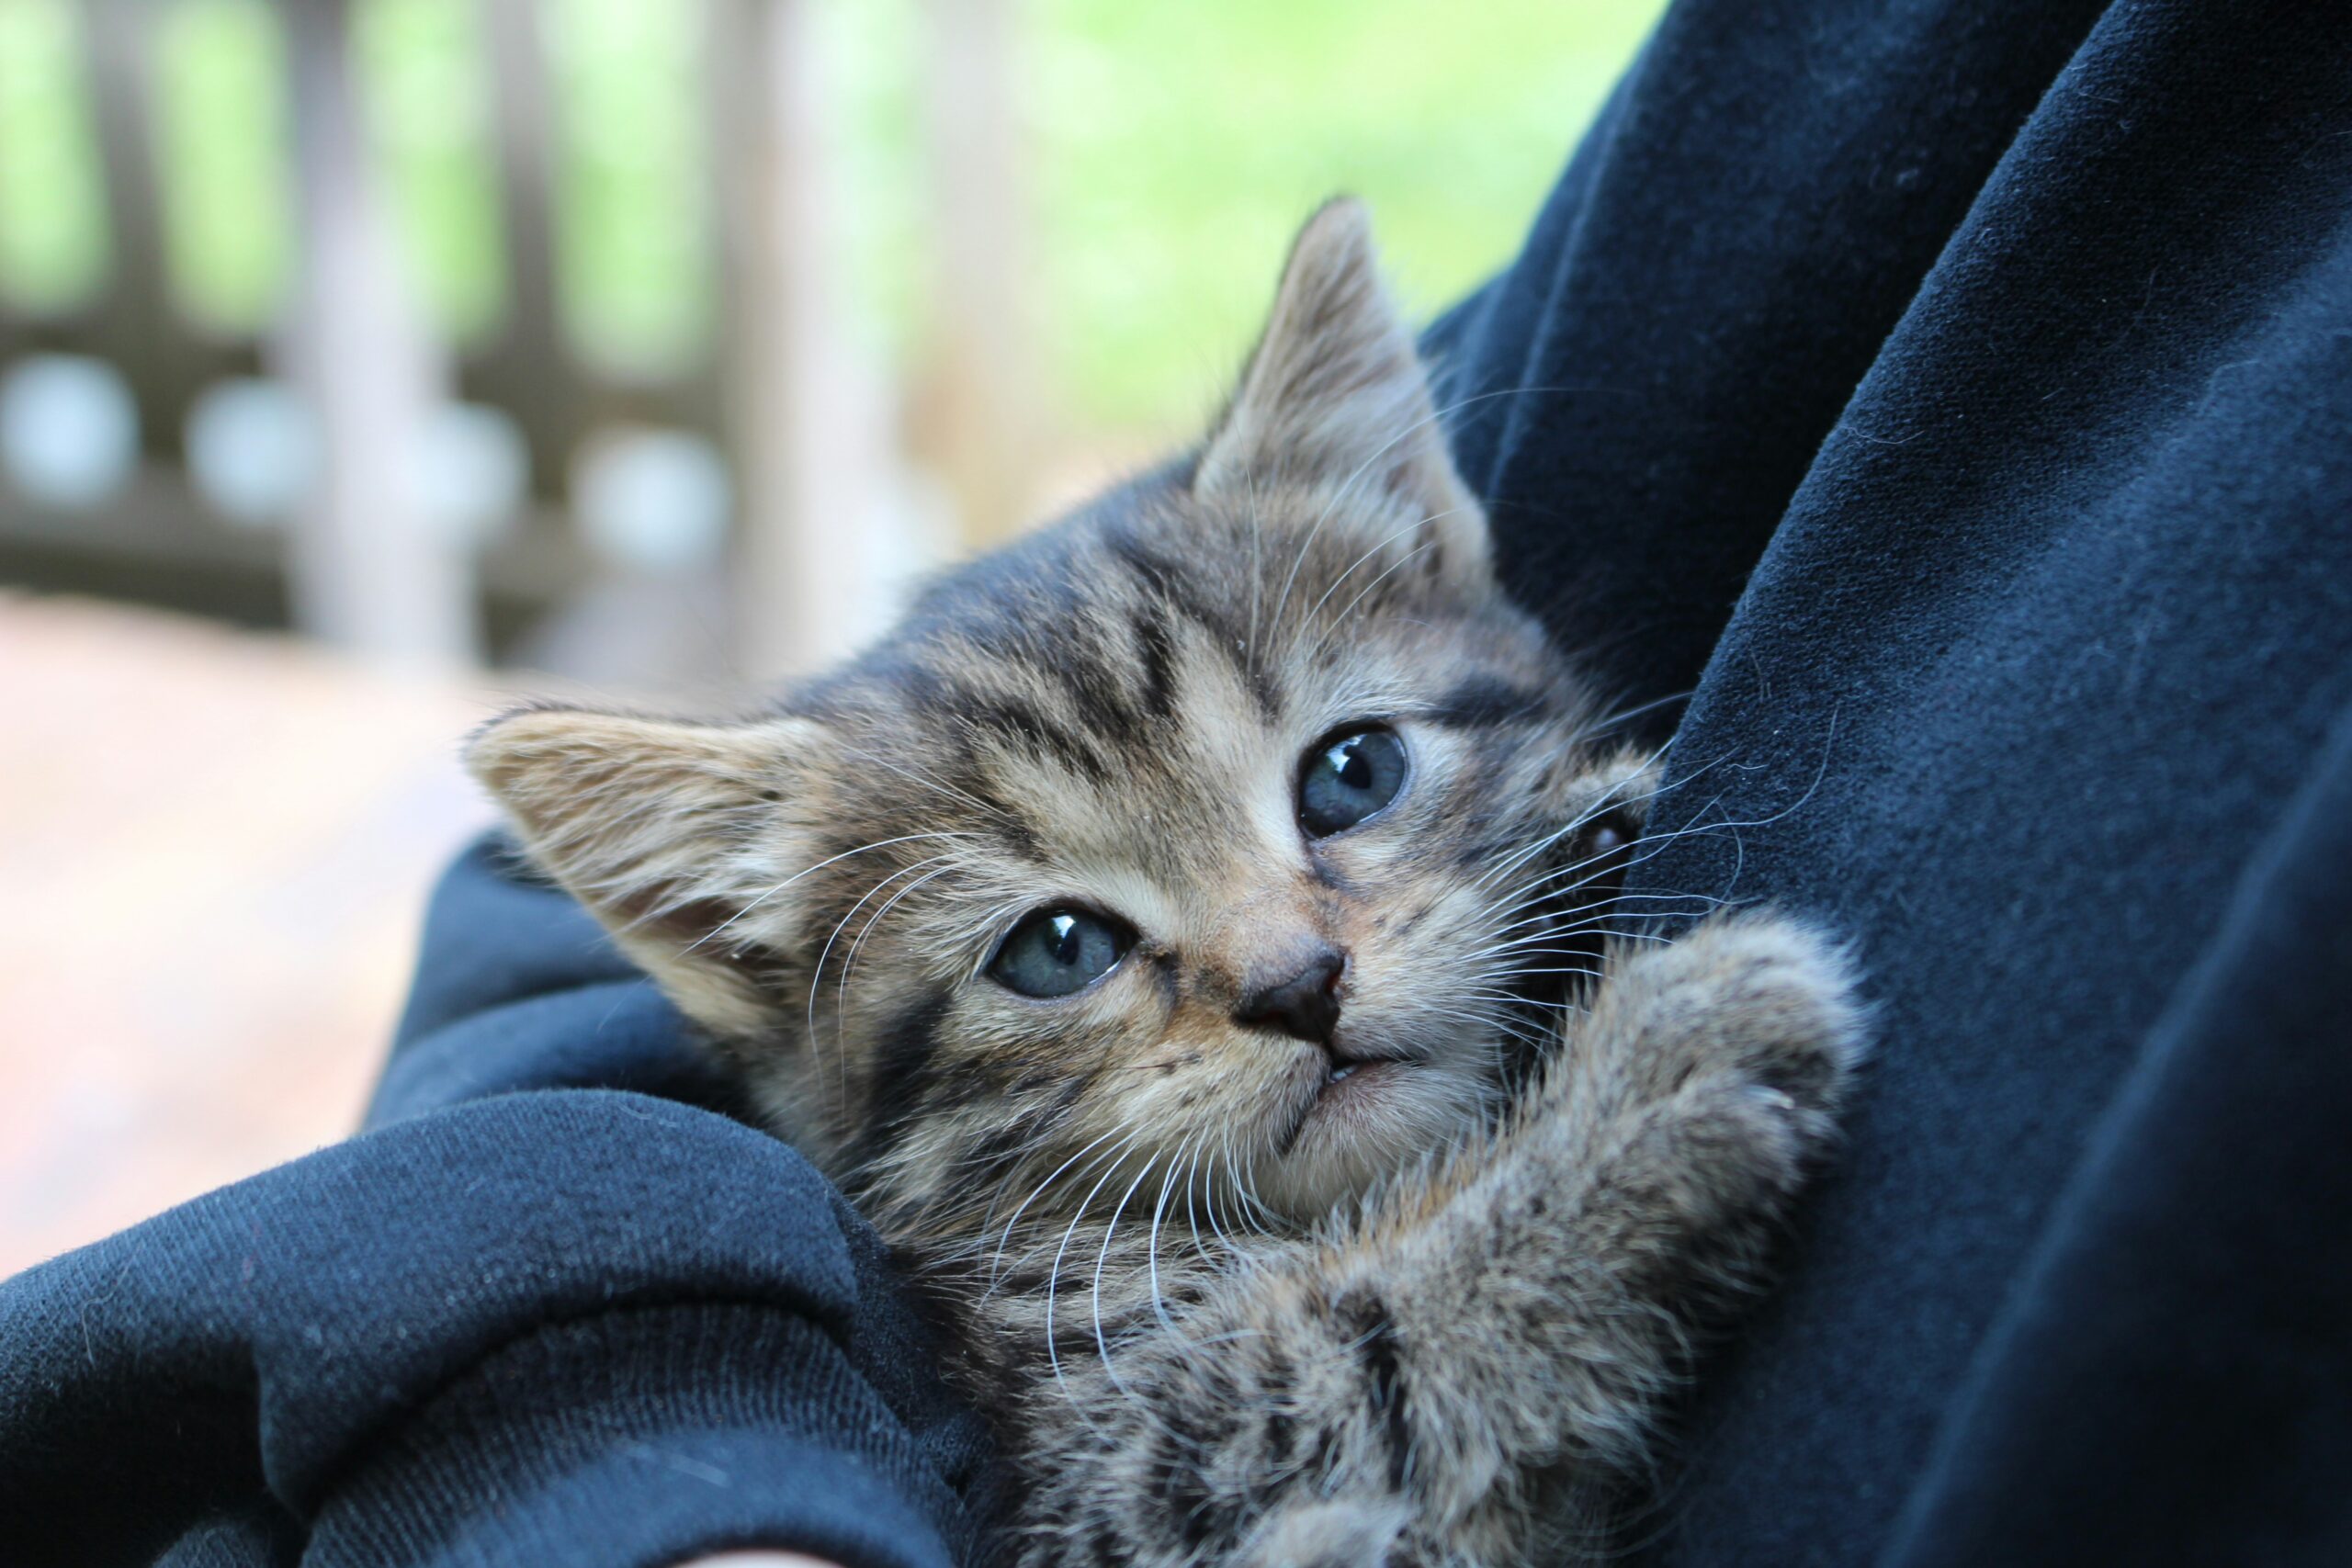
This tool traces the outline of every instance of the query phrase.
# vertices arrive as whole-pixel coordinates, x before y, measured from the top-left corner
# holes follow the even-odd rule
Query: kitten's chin
[[[1451,1072],[1419,1062],[1373,1060],[1330,1075],[1319,1066],[1301,1072],[1280,1109],[1274,1158],[1255,1168],[1255,1198],[1268,1209],[1294,1224],[1311,1225],[1362,1198],[1381,1181],[1473,1136],[1480,1123],[1481,1097]]]

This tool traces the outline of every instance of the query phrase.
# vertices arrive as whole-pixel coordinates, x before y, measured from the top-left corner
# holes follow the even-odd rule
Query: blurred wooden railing
[[[165,272],[153,108],[154,0],[80,0],[81,40],[105,182],[112,264],[102,290],[68,311],[35,315],[0,304],[0,373],[43,354],[85,357],[113,367],[134,402],[141,463],[129,487],[99,505],[66,506],[0,490],[0,578],[77,585],[294,626],[381,660],[447,667],[506,651],[515,628],[542,622],[610,570],[578,527],[573,491],[582,450],[611,430],[654,430],[704,443],[721,457],[733,492],[723,562],[732,671],[759,676],[806,664],[840,643],[866,521],[888,505],[900,395],[845,338],[830,250],[826,106],[805,36],[811,0],[677,0],[702,7],[707,110],[714,346],[656,376],[614,371],[578,352],[559,311],[546,7],[531,0],[478,0],[490,80],[505,300],[495,331],[458,346],[436,338],[413,303],[357,108],[350,35],[352,0],[277,0],[291,116],[295,276],[281,320],[243,336],[195,321],[175,306]],[[934,124],[934,330],[917,426],[962,511],[967,535],[984,537],[1008,522],[1006,464],[1021,452],[1029,399],[1006,328],[1016,320],[1009,94],[1003,83],[1006,0],[932,0]],[[187,479],[189,421],[207,393],[240,378],[281,385],[314,435],[315,470],[279,528],[223,516]],[[471,531],[435,523],[416,494],[435,420],[452,403],[495,411],[519,438],[526,483],[508,514]]]

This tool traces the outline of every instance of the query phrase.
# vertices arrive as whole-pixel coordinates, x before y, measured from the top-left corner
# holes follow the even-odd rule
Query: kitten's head
[[[595,912],[742,1072],[783,1125],[885,1214],[970,1215],[1039,1190],[1038,1219],[1148,1185],[1144,1201],[1247,1198],[1294,1220],[1312,1219],[1396,1168],[1475,1131],[1500,1100],[1534,1023],[1525,1008],[1577,963],[1562,927],[1585,866],[1631,830],[1638,761],[1593,750],[1586,690],[1493,581],[1484,515],[1453,470],[1413,343],[1382,291],[1362,209],[1344,202],[1322,209],[1295,243],[1271,321],[1229,410],[1194,458],[1125,486],[1062,523],[939,581],[888,638],[858,660],[739,723],[680,722],[558,708],[524,709],[484,728],[469,759],[542,865]]]

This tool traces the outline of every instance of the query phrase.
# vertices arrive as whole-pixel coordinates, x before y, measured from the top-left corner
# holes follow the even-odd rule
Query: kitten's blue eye
[[[1372,728],[1335,737],[1309,753],[1303,765],[1298,792],[1300,822],[1311,837],[1325,838],[1358,825],[1388,806],[1400,792],[1408,769],[1404,744],[1392,729]]]
[[[1040,998],[1063,997],[1082,989],[1114,967],[1132,944],[1133,934],[1100,917],[1081,910],[1061,908],[1040,911],[1025,919],[1008,935],[986,970],[992,978],[1019,994]]]

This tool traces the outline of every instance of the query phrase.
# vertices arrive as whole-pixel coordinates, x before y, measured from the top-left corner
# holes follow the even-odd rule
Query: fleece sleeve
[[[421,982],[366,1134],[195,1201],[0,1285],[0,1557],[22,1564],[137,1562],[531,1564],[649,1568],[729,1545],[796,1547],[862,1568],[940,1568],[964,1555],[984,1450],[978,1424],[943,1394],[875,1236],[803,1159],[783,1145],[708,1108],[717,1091],[683,1044],[678,1021],[558,894],[528,884],[487,843],[462,859],[436,896]]]

